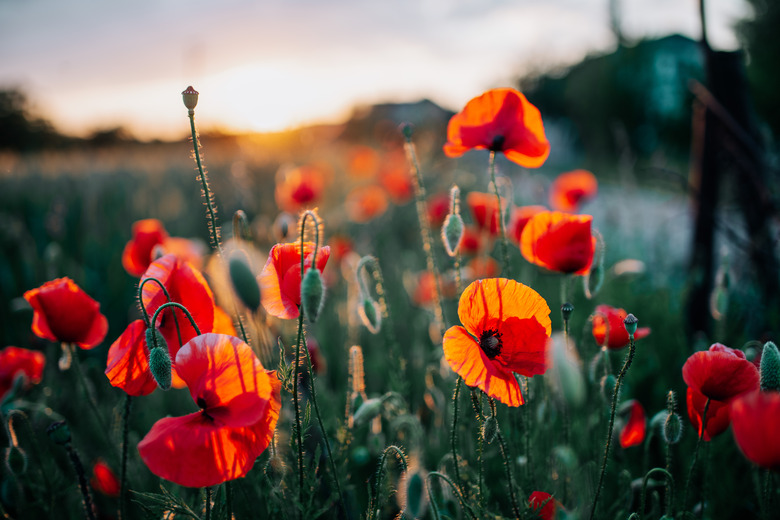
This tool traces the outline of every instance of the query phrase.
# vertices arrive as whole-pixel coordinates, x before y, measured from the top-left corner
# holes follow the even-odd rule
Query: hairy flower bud
[[[675,444],[681,440],[683,424],[679,415],[675,413],[667,415],[666,419],[663,426],[663,435],[664,441],[668,444]]]
[[[231,283],[236,294],[243,304],[253,312],[256,312],[260,308],[261,299],[259,286],[256,278],[249,267],[246,254],[243,251],[237,250],[231,254],[229,262],[229,272]]]
[[[777,347],[773,342],[768,342],[764,345],[760,365],[760,387],[762,391],[780,391],[780,352]]]
[[[309,268],[305,275],[301,284],[301,305],[305,315],[307,316],[310,322],[314,323],[318,317],[322,309],[324,301],[324,288],[319,270],[315,268]]]
[[[167,349],[160,347],[155,347],[150,350],[149,359],[149,367],[152,374],[159,387],[163,390],[167,390],[171,388],[172,382],[172,363]]]
[[[497,420],[495,416],[491,415],[485,419],[482,430],[482,436],[484,441],[489,444],[493,442],[498,432],[498,424]]]
[[[462,218],[459,214],[450,213],[446,217],[442,226],[441,233],[446,252],[450,257],[454,257],[457,253],[464,233],[464,224]]]

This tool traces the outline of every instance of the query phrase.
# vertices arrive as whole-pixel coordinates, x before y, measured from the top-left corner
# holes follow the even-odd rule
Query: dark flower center
[[[502,334],[495,330],[490,329],[482,332],[479,341],[479,346],[487,356],[491,360],[500,355],[503,345],[502,338]]]
[[[196,403],[199,408],[201,408],[201,411],[202,415],[208,419],[213,422],[215,420],[206,412],[207,404],[203,397],[198,397]]]
[[[494,137],[492,141],[489,149],[492,151],[502,151],[505,140],[505,137],[502,135],[498,135]]]

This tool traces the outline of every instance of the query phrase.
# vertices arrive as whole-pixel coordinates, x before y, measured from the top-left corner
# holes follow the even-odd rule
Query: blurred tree
[[[765,121],[776,135],[780,135],[780,98],[777,94],[780,90],[780,69],[777,65],[780,61],[780,41],[775,32],[780,25],[780,3],[775,0],[747,0],[753,9],[754,14],[751,19],[744,20],[737,24],[737,30],[748,56],[747,69],[747,77],[753,97],[753,101],[761,119]]]
[[[7,149],[19,151],[29,151],[51,146],[61,145],[66,139],[55,131],[50,122],[44,119],[33,116],[30,111],[29,101],[24,93],[16,89],[0,90],[0,149]]]

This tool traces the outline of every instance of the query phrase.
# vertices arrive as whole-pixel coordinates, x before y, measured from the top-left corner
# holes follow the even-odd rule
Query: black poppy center
[[[502,334],[495,330],[490,329],[482,332],[479,341],[479,346],[487,356],[491,360],[500,355],[503,345],[502,338]]]
[[[503,146],[505,141],[505,137],[502,135],[498,135],[493,138],[493,139],[490,146],[490,150],[493,151],[499,151],[503,150]]]
[[[201,412],[203,416],[212,421],[215,420],[206,412],[207,404],[203,397],[198,397],[196,401],[197,407],[201,408]]]

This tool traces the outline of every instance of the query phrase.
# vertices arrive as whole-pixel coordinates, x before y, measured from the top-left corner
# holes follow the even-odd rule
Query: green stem
[[[482,435],[482,431],[485,419],[482,410],[482,392],[476,393],[478,392],[476,388],[471,388],[471,395],[472,405],[477,415],[478,422],[477,437],[477,441],[478,445],[477,449],[478,469],[478,501],[480,508],[484,508],[483,480],[484,468],[483,460],[484,444],[484,436]]]
[[[521,516],[517,501],[515,496],[514,489],[513,479],[510,464],[509,454],[499,427],[498,426],[496,432],[503,460],[511,502],[515,518],[519,519]],[[491,396],[488,399],[491,409],[492,416],[497,420],[497,411],[495,401]]]
[[[698,457],[706,426],[706,418],[710,403],[710,399],[708,398],[705,404],[701,420],[701,427],[695,448],[693,458],[687,478],[683,498],[682,507],[682,511],[686,511],[687,507],[687,502],[689,491]]]
[[[501,200],[496,180],[495,155],[497,154],[491,149],[489,157],[489,172],[497,202],[498,213],[497,217],[499,224],[501,242],[502,246],[503,268],[506,278],[512,278],[511,267],[509,259],[509,251],[504,222]]]
[[[167,290],[161,281],[153,277],[150,277],[143,280],[139,285],[137,296],[138,303],[142,311],[147,328],[153,327],[144,303],[142,294],[143,288],[147,282],[155,282],[160,288],[166,298],[167,302],[171,302],[172,300]],[[176,329],[180,347],[183,346],[181,331],[175,311],[171,311]]]
[[[113,443],[110,436],[109,429],[104,421],[99,409],[96,399],[89,384],[89,382],[83,369],[78,355],[74,350],[74,344],[67,344],[67,348],[70,350],[77,374],[86,395],[90,408],[98,423],[100,428],[104,435],[109,445],[113,445]],[[115,457],[117,452],[112,451]]]
[[[595,514],[599,497],[602,487],[611,445],[614,422],[621,383],[631,364],[635,353],[635,342],[632,334],[630,340],[629,350],[622,368],[616,380],[610,411],[610,416],[607,435],[605,445],[605,450],[599,478],[589,518],[592,520]]]
[[[673,490],[674,482],[673,476],[667,470],[657,467],[648,471],[645,475],[642,482],[642,488],[640,500],[639,518],[641,519],[645,509],[646,499],[646,489],[648,480],[651,474],[656,473],[663,473],[667,482],[668,488]],[[665,515],[671,517],[672,513],[668,504],[673,503],[673,497],[672,500],[667,502],[667,505]]]
[[[771,491],[771,485],[773,478],[772,473],[770,469],[766,469],[763,471],[764,475],[764,481],[762,501],[763,503],[763,515],[766,520],[770,519],[770,511],[772,511],[771,504],[772,500]]]
[[[450,485],[463,511],[467,513],[473,520],[477,520],[477,518],[465,500],[455,484],[446,476],[443,474],[435,471],[429,473],[426,478],[426,486],[433,513],[434,519],[438,520],[440,517],[438,507],[431,491],[430,484],[432,477],[437,477],[443,480]]]
[[[126,394],[124,402],[124,407],[122,419],[122,443],[121,452],[120,475],[120,488],[118,516],[119,520],[124,520],[126,517],[126,499],[127,477],[128,440],[129,432],[129,418],[132,405],[132,395]]]
[[[369,510],[367,513],[368,520],[373,520],[378,514],[382,504],[379,501],[381,490],[381,484],[385,465],[388,454],[393,450],[401,463],[403,472],[407,471],[408,464],[405,456],[402,450],[394,444],[385,448],[380,459],[375,475],[375,484],[372,495],[369,499]]]
[[[211,520],[211,513],[212,491],[212,487],[208,485],[205,489],[205,520]]]
[[[298,464],[298,482],[299,486],[298,493],[299,504],[303,504],[303,486],[304,478],[302,437],[301,427],[300,402],[298,389],[300,374],[300,354],[302,341],[301,340],[303,328],[303,313],[299,311],[298,324],[298,328],[296,344],[295,365],[295,369],[293,387],[294,404],[296,425],[295,427],[298,452],[297,454]],[[299,519],[302,514],[299,510]]]
[[[94,520],[96,519],[91,496],[84,470],[84,469],[77,452],[72,446],[70,442],[69,442],[64,445],[78,478],[80,490],[82,494],[83,504],[85,511],[85,517],[89,520]]]
[[[451,445],[453,460],[455,479],[461,489],[466,490],[460,474],[458,453],[457,448],[457,430],[459,401],[459,394],[462,378],[458,375],[453,394],[453,415],[451,433]]]
[[[200,336],[201,332],[194,319],[188,310],[185,306],[179,303],[175,302],[168,302],[161,305],[155,312],[151,321],[151,323],[156,323],[158,315],[164,310],[169,307],[174,307],[179,309],[183,311],[189,320],[191,325],[196,332],[197,335]],[[155,343],[155,347],[157,347],[156,340],[156,335],[153,336]]]
[[[227,520],[233,520],[233,498],[232,481],[226,481],[225,484],[226,513]]]

